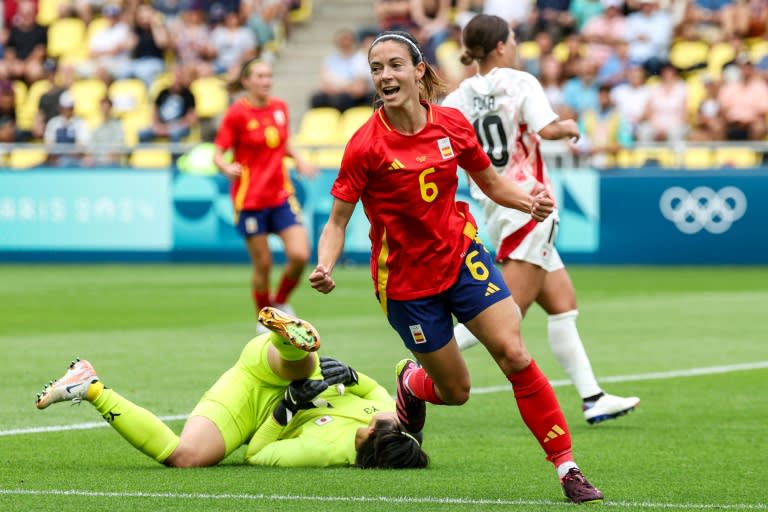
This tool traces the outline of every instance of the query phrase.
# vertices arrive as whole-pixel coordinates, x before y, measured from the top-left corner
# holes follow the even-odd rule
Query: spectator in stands
[[[735,35],[744,36],[746,32],[746,24],[738,28],[739,8],[735,0],[692,0],[687,3],[683,24],[694,29],[699,38],[709,42],[715,42]]]
[[[374,13],[379,31],[394,30],[400,30],[409,31],[416,26],[411,14],[411,5],[410,0],[375,0],[374,7]]]
[[[720,85],[710,74],[705,74],[700,78],[705,89],[705,95],[697,109],[694,122],[689,136],[689,140],[696,141],[720,141],[725,140],[725,122],[722,115],[722,109],[718,97]]]
[[[165,23],[171,25],[175,23],[181,14],[183,12],[191,8],[195,0],[152,0],[151,5],[157,12],[161,14]]]
[[[342,29],[337,32],[334,39],[336,49],[324,59],[320,77],[320,89],[312,95],[310,102],[311,108],[330,107],[343,111],[354,106],[363,105],[372,105],[373,89],[366,55],[359,51],[355,33],[347,29]]]
[[[566,104],[563,93],[563,80],[561,63],[551,54],[545,54],[541,56],[539,66],[541,71],[540,76],[540,82],[547,98],[553,110],[562,119],[576,119],[576,112]]]
[[[124,132],[121,121],[113,115],[112,108],[112,102],[109,97],[104,97],[100,103],[101,113],[104,119],[93,132],[89,146],[90,151],[83,159],[83,165],[92,166],[118,166],[122,164],[123,160],[123,148],[121,148],[125,143],[125,139]]]
[[[640,141],[645,143],[656,142],[665,142],[676,143],[685,139],[689,126],[688,122],[687,89],[686,83],[680,78],[678,71],[673,65],[666,63],[661,67],[659,82],[650,87],[649,100],[642,121],[637,130],[637,136]]]
[[[139,131],[139,141],[144,143],[153,141],[160,137],[167,138],[171,142],[176,143],[180,142],[191,133],[191,128],[198,120],[196,112],[195,98],[189,87],[192,80],[192,69],[181,66],[177,66],[174,71],[174,78],[172,84],[160,92],[155,101],[152,126]]]
[[[605,0],[571,0],[568,8],[571,16],[573,18],[574,30],[578,32],[583,32],[583,30],[589,21],[593,18],[603,13],[605,8],[606,3]],[[623,0],[619,0],[619,6],[623,5]]]
[[[454,22],[462,29],[476,14],[481,14],[489,2],[482,0],[455,0],[455,9]],[[522,5],[524,10],[527,6],[530,10],[530,4],[527,2],[506,2],[511,6]],[[511,22],[512,19],[499,15]],[[526,19],[524,15],[522,19]]]
[[[612,52],[598,70],[597,79],[598,83],[614,86],[628,82],[630,69],[637,64],[632,62],[629,56],[629,46],[627,42],[622,40],[617,42]]]
[[[265,58],[273,58],[271,54],[264,54],[264,47],[269,43],[278,39],[281,34],[285,38],[289,37],[291,28],[287,15],[291,8],[296,7],[295,3],[289,0],[244,0],[241,9],[246,20],[246,24],[253,32],[258,45],[261,50],[260,57]]]
[[[192,70],[196,76],[210,76],[213,71],[211,60],[214,55],[214,50],[210,42],[210,31],[206,21],[204,12],[201,7],[194,4],[187,10],[182,11],[179,17],[169,28],[171,36],[171,47],[176,57],[176,64]]]
[[[21,80],[30,84],[42,78],[44,73],[42,65],[46,57],[47,39],[47,29],[36,22],[36,8],[34,2],[26,0],[18,3],[17,11],[10,29],[4,51],[0,74],[11,80]]]
[[[423,50],[425,59],[432,65],[436,65],[436,49],[449,37],[449,24],[451,13],[451,0],[410,0],[411,8],[411,17],[415,25],[411,32],[416,38]]]
[[[598,93],[598,108],[586,110],[579,119],[579,130],[581,136],[577,143],[572,145],[573,151],[577,154],[589,157],[590,165],[597,168],[603,168],[615,165],[615,156],[623,148],[629,147],[632,143],[632,137],[631,128],[628,122],[615,107],[611,98],[611,85],[604,84],[599,86]]]
[[[543,30],[551,33],[554,40],[558,41],[573,32],[575,21],[569,10],[570,0],[536,0],[534,9],[532,15],[536,21],[536,33]]]
[[[584,56],[584,41],[580,34],[574,33],[569,35],[561,42],[565,49],[563,59],[561,57],[563,78],[567,80],[575,77],[581,73],[582,63]]]
[[[620,113],[629,123],[633,136],[637,139],[637,131],[646,112],[651,96],[650,87],[645,83],[646,79],[646,74],[644,68],[637,64],[633,64],[628,71],[628,82],[624,84],[620,84],[614,87],[612,91],[612,100],[617,109]]]
[[[148,89],[152,84],[157,76],[164,71],[166,66],[164,53],[170,44],[170,36],[160,13],[149,4],[139,4],[135,12],[132,27],[131,50],[131,75],[143,81]]]
[[[0,143],[12,143],[17,141],[17,131],[15,101],[15,94],[11,80],[0,80]]]
[[[78,65],[78,74],[82,76],[95,76],[107,82],[116,79],[128,78],[131,73],[131,53],[133,42],[131,27],[123,21],[121,6],[114,4],[108,4],[103,7],[102,13],[109,23],[102,29],[95,32],[89,42],[89,60]]]
[[[45,79],[51,82],[51,88],[41,95],[38,101],[38,108],[34,120],[32,130],[32,137],[35,139],[42,139],[44,135],[45,127],[51,119],[59,114],[60,108],[60,104],[59,100],[62,94],[71,87],[76,78],[76,72],[74,66],[70,64],[66,64],[58,65],[56,61],[52,59],[44,60]]]
[[[629,43],[629,55],[632,60],[642,63],[649,75],[655,75],[659,74],[662,64],[666,61],[673,34],[673,23],[671,14],[667,11],[659,8],[658,0],[640,0],[640,10],[631,14],[627,17],[625,38]]]
[[[595,110],[599,108],[597,95],[598,89],[598,84],[596,80],[596,65],[592,62],[582,58],[579,62],[577,68],[578,75],[566,81],[563,87],[564,102],[578,115],[589,109]]]
[[[49,147],[47,164],[62,167],[74,167],[80,165],[82,153],[89,145],[91,134],[86,121],[74,115],[75,105],[74,98],[69,90],[61,94],[59,101],[60,109],[59,115],[55,116],[45,125],[44,142]],[[66,151],[56,150],[53,146],[68,146],[72,148]]]
[[[586,57],[594,61],[600,66],[613,54],[619,43],[623,41],[626,29],[626,21],[622,12],[623,0],[601,0],[604,10],[599,14],[591,18],[580,32],[586,45]]]
[[[241,23],[238,11],[222,11],[222,22],[213,29],[211,35],[211,42],[214,54],[214,73],[218,75],[225,74],[228,80],[233,80],[238,77],[240,69],[245,62],[257,56],[258,52],[258,43],[252,31]]]
[[[768,115],[768,87],[764,78],[756,72],[748,53],[740,53],[736,59],[736,65],[727,66],[724,70],[724,83],[719,92],[718,98],[726,124],[725,131],[727,140],[763,140],[766,134],[766,115]]]

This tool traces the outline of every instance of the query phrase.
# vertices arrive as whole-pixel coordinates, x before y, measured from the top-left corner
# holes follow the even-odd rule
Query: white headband
[[[371,43],[370,48],[374,46],[378,43],[385,40],[392,39],[397,39],[405,42],[409,44],[416,52],[419,57],[420,62],[424,59],[421,52],[415,43],[408,38],[398,34],[390,33],[388,34],[384,34],[379,36]]]

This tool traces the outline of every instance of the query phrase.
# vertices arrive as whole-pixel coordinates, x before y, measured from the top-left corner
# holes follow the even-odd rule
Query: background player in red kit
[[[551,385],[530,356],[522,340],[516,306],[498,270],[478,238],[475,224],[466,204],[455,200],[460,165],[489,198],[507,207],[527,212],[537,221],[545,220],[555,205],[545,191],[534,197],[493,171],[490,160],[478,144],[472,127],[460,111],[431,104],[443,86],[411,36],[403,32],[386,32],[376,37],[369,50],[369,63],[376,90],[383,104],[349,141],[332,192],[334,199],[330,217],[322,232],[318,248],[318,264],[309,277],[312,287],[327,294],[336,286],[330,274],[342,251],[346,227],[359,199],[371,223],[371,269],[376,295],[389,321],[421,365],[407,359],[398,363],[397,409],[402,423],[413,432],[421,431],[425,416],[425,403],[459,405],[468,401],[471,382],[468,370],[453,336],[453,315],[470,329],[488,350],[513,386],[519,412],[559,473],[565,496],[577,503],[601,500],[604,496],[585,479],[573,459],[570,432]]]
[[[288,304],[288,298],[298,282],[309,258],[310,251],[307,233],[301,222],[301,211],[283,161],[286,156],[294,158],[298,173],[314,177],[318,170],[306,162],[290,148],[287,105],[281,100],[270,96],[272,81],[272,70],[268,63],[252,60],[243,65],[238,86],[245,89],[245,95],[230,106],[224,116],[215,141],[214,163],[232,182],[231,193],[238,232],[244,237],[252,264],[252,295],[256,311],[272,305],[293,315],[293,310]],[[286,258],[285,269],[275,295],[270,295],[270,272],[273,258],[266,239],[271,232],[277,234],[283,241]],[[224,152],[233,149],[234,157],[232,163],[225,160]]]

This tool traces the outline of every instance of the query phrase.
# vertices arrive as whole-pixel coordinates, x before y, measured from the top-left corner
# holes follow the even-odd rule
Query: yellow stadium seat
[[[62,11],[70,7],[71,2],[68,0],[38,0],[38,10],[36,18],[37,23],[43,26],[48,26],[57,19],[60,18]]]
[[[768,55],[768,41],[764,40],[761,40],[750,46],[749,52],[751,59],[752,63],[757,63],[763,58]]]
[[[314,165],[321,168],[332,168],[339,169],[343,155],[343,148],[328,148],[310,152],[307,156],[308,161]]]
[[[539,45],[536,41],[525,41],[518,44],[518,55],[523,59],[527,60],[531,60],[539,58],[541,54],[541,49]]]
[[[687,147],[684,152],[683,157],[684,166],[687,168],[698,169],[708,169],[712,167],[714,163],[714,155],[712,149],[709,147]]]
[[[66,57],[81,52],[85,44],[86,25],[82,20],[75,18],[59,18],[51,23],[48,28],[48,38],[47,55],[54,57]]]
[[[224,80],[217,77],[202,77],[194,80],[190,85],[190,89],[195,98],[196,112],[200,118],[210,118],[215,117],[225,111],[229,105],[229,95]]]
[[[708,64],[707,71],[714,77],[719,79],[721,77],[724,64],[734,59],[735,57],[735,49],[729,43],[721,42],[722,43],[717,43],[711,47],[708,56]]]
[[[673,43],[669,52],[669,60],[674,66],[681,70],[687,69],[699,64],[707,64],[710,50],[708,43],[701,41],[693,41],[684,40]]]
[[[689,118],[689,120],[693,121],[701,103],[704,99],[706,95],[706,90],[699,74],[693,74],[686,79],[687,89],[687,107]]]
[[[124,136],[126,145],[133,146],[138,143],[138,135],[139,131],[150,126],[152,122],[153,114],[153,107],[149,105],[141,109],[134,110],[124,113],[121,117],[121,124],[123,128]]]
[[[337,143],[337,134],[341,113],[336,109],[328,107],[322,107],[309,110],[302,116],[298,132],[293,138],[293,142],[298,145],[325,145]]]
[[[174,79],[174,74],[171,72],[163,72],[156,76],[149,89],[149,93],[150,101],[154,101],[157,97],[161,91],[168,87],[173,83]]]
[[[339,122],[339,126],[337,132],[339,142],[344,144],[348,141],[358,128],[368,121],[374,111],[372,107],[364,106],[359,106],[348,109],[341,114]]]
[[[622,150],[618,153],[616,158],[617,166],[622,167],[639,167],[650,166],[673,167],[677,165],[677,156],[675,152],[668,148],[654,148],[649,147],[645,148],[637,148],[629,150]]]
[[[748,147],[742,147],[724,146],[716,148],[714,158],[716,166],[744,168],[742,167],[754,167],[760,165],[760,157],[756,151]]]
[[[95,78],[90,79],[80,79],[75,81],[70,88],[75,104],[75,114],[84,118],[88,118],[92,117],[96,114],[100,114],[100,103],[107,93],[107,86],[102,80]]]
[[[45,163],[48,157],[47,152],[44,148],[33,147],[13,148],[8,156],[8,166],[12,169],[25,169],[37,166]]]
[[[24,103],[26,99],[28,89],[26,83],[20,80],[15,80],[12,85],[14,92],[15,106],[17,113]]]
[[[33,127],[35,115],[38,110],[40,97],[52,87],[50,81],[43,79],[32,83],[28,88],[24,102],[17,110],[17,124],[19,128],[28,130]]]
[[[97,17],[89,22],[86,28],[85,40],[89,43],[93,39],[94,35],[110,26],[110,20],[105,17]]]
[[[171,167],[172,161],[171,154],[167,148],[158,147],[158,148],[149,147],[145,148],[137,148],[132,151],[129,158],[129,167],[145,169],[159,169]]]
[[[107,94],[112,102],[113,106],[113,113],[118,116],[130,111],[145,108],[149,105],[148,100],[149,95],[146,86],[143,81],[133,78],[115,80],[110,84],[107,90]]]
[[[298,8],[293,9],[288,12],[288,21],[292,23],[301,23],[306,21],[310,19],[312,15],[313,9],[313,0],[301,0]]]

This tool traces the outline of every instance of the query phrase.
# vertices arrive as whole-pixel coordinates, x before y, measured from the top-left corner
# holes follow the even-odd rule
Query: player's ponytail
[[[242,65],[238,77],[231,81],[227,83],[227,90],[231,93],[235,93],[244,90],[244,85],[243,87],[242,81],[249,76],[252,69],[256,64],[263,62],[260,58],[256,57],[248,60]]]
[[[503,19],[494,15],[479,14],[473,17],[467,24],[463,30],[462,35],[462,41],[465,49],[460,59],[463,64],[469,65],[474,61],[482,62],[495,50],[498,42],[506,43],[510,33],[510,29],[508,23]]]

